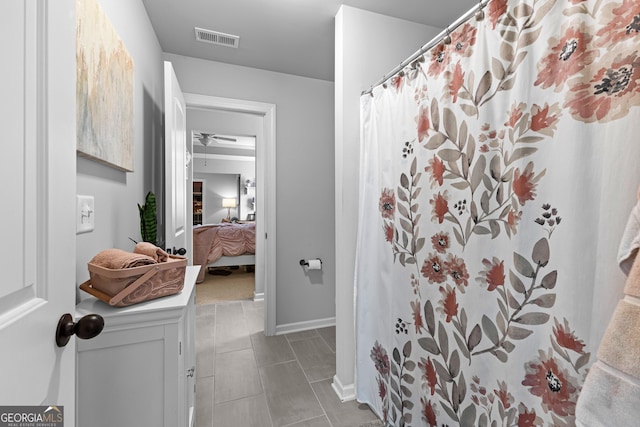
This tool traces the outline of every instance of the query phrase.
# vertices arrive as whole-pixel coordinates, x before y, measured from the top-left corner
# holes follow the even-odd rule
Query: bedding
[[[216,261],[225,256],[233,257],[248,254],[255,254],[255,223],[222,223],[197,226],[193,227],[193,264],[202,266],[198,276],[197,283],[203,282],[207,265]]]

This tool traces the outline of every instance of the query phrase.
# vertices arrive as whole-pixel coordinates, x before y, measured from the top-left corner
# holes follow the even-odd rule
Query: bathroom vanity
[[[187,266],[184,289],[178,294],[122,308],[113,307],[91,296],[76,306],[76,318],[93,313],[101,315],[104,319],[105,325],[101,334],[90,340],[77,340],[77,425],[85,427],[194,427],[195,377],[195,282],[200,266]]]

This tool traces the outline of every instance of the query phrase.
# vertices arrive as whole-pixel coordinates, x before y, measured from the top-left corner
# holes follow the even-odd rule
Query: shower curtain
[[[576,402],[599,341],[625,282],[616,265],[617,246],[635,197],[639,177],[640,79],[640,0],[492,0],[483,8],[483,19],[472,17],[386,84],[361,97],[361,172],[356,267],[356,383],[358,400],[369,404],[388,426],[574,426]]]

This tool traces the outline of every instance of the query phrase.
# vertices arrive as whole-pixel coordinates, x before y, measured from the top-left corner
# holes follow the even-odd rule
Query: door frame
[[[210,109],[260,115],[263,119],[263,126],[264,142],[256,145],[256,181],[258,181],[256,214],[258,221],[256,237],[256,280],[264,279],[264,295],[265,307],[264,330],[266,336],[275,335],[276,331],[276,186],[276,108],[275,104],[257,102],[189,93],[183,93],[187,109],[191,108]],[[264,276],[260,277],[259,269],[260,265],[264,266]]]

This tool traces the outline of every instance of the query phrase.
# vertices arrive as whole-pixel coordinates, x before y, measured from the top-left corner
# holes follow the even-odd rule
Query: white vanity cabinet
[[[195,283],[200,266],[188,266],[185,277],[185,284],[182,293],[122,308],[112,307],[92,297],[83,301],[76,306],[76,318],[93,313],[101,315],[106,325],[100,335],[90,340],[77,339],[77,427],[194,427],[195,380]]]

